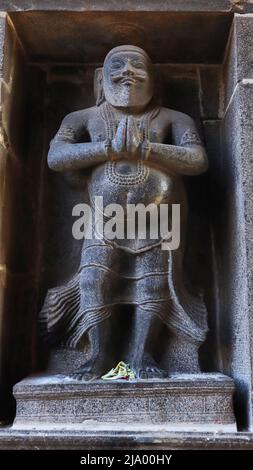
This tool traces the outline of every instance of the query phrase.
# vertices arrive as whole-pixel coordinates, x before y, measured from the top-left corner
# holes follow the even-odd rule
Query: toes
[[[76,374],[76,376],[77,380],[82,381],[89,381],[93,379],[94,379],[94,378],[93,374],[89,373],[79,373],[81,374]]]
[[[157,367],[146,367],[145,369],[141,369],[139,372],[139,378],[145,380],[154,378],[158,379],[161,378],[165,378],[168,374],[163,370]]]
[[[70,375],[70,376],[72,379],[80,381],[89,381],[95,378],[96,378],[95,374],[94,374],[90,372],[75,372]]]
[[[152,368],[152,373],[153,373],[155,377],[163,378],[167,377],[168,373],[164,370],[159,368],[154,368],[153,370]]]
[[[89,381],[95,378],[92,374],[87,373],[83,373],[85,374],[82,374],[82,379],[80,380],[85,381]]]
[[[81,381],[83,376],[83,374],[78,372],[74,373],[73,372],[70,376],[71,378],[77,380]]]
[[[160,378],[161,376],[161,375],[158,370],[154,368],[150,368],[148,371],[148,377],[151,378]]]
[[[138,375],[140,379],[146,380],[150,377],[148,377],[148,373],[147,370],[143,369],[141,370],[140,370]]]
[[[162,369],[155,368],[151,368],[148,373],[149,373],[149,377],[152,378],[160,378],[164,377],[164,371],[160,370]]]

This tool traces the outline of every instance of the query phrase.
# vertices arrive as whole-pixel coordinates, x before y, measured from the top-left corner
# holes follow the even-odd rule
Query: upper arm
[[[175,117],[172,123],[172,134],[173,144],[179,146],[185,147],[195,145],[201,146],[202,144],[195,124],[193,119],[189,116],[185,114],[181,113],[176,113]]]
[[[208,168],[208,161],[204,146],[203,145],[200,138],[193,119],[189,116],[185,114],[181,113],[177,113],[176,118],[172,125],[172,134],[173,144],[180,147],[184,147],[189,149],[192,153],[191,166],[189,173],[189,166],[186,174],[199,174],[205,172]]]
[[[79,112],[74,112],[67,115],[63,120],[58,131],[57,132],[50,144],[51,146],[56,144],[63,143],[71,144],[79,142],[85,138],[86,131],[85,122],[85,116],[83,111],[77,111]]]

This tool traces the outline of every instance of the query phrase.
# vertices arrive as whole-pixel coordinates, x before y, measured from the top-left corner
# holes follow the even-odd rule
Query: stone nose
[[[130,75],[130,76],[134,75],[134,70],[130,62],[131,61],[127,61],[124,66],[124,68],[122,74],[125,75]]]

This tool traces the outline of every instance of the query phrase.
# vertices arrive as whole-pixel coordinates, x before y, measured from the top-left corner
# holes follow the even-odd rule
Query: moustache
[[[129,81],[133,83],[134,83],[137,81],[145,81],[146,77],[146,75],[144,74],[138,74],[124,75],[121,73],[119,74],[111,74],[111,78],[113,82],[117,83],[120,82]]]

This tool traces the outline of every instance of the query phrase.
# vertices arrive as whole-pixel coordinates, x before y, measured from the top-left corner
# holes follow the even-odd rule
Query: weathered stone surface
[[[220,169],[222,161],[220,142],[220,119],[203,120],[203,131],[209,163],[209,171],[204,183],[208,189],[208,198],[203,211],[209,219],[209,223],[213,226],[221,228],[220,221],[217,224],[217,217],[219,217],[220,207],[223,196],[220,183]],[[209,326],[209,333],[206,341],[201,350],[201,363],[204,370],[213,370],[222,371],[221,357],[223,352],[220,340],[220,306],[219,302],[220,296],[219,292],[220,286],[220,281],[217,277],[217,267],[215,254],[212,259],[213,261],[213,268],[205,284],[210,286],[207,290],[206,301],[209,314],[208,320]],[[205,235],[206,245],[202,257],[206,256],[208,246],[210,250],[213,243],[212,235],[209,239]]]
[[[149,236],[130,239],[114,237],[113,248],[104,233],[102,245],[96,242],[96,230],[92,220],[92,243],[84,239],[79,267],[67,283],[49,290],[39,316],[41,329],[49,342],[77,348],[87,340],[87,332],[91,343],[91,355],[84,357],[84,364],[79,370],[73,362],[73,372],[77,378],[101,377],[113,362],[113,355],[117,354],[130,364],[137,378],[158,378],[167,376],[167,372],[199,372],[197,351],[200,343],[204,341],[207,330],[207,314],[204,302],[201,297],[183,293],[181,263],[176,261],[177,255],[164,253],[158,247],[162,240],[159,235],[155,242]],[[199,175],[207,170],[208,164],[204,148],[191,117],[173,110],[158,107],[156,97],[160,86],[154,86],[154,71],[152,63],[145,50],[133,45],[124,45],[111,49],[105,57],[103,68],[103,80],[97,88],[98,99],[94,107],[77,111],[66,116],[51,143],[48,155],[49,169],[65,173],[76,170],[81,177],[84,171],[91,169],[88,177],[90,206],[95,208],[97,196],[102,196],[104,206],[117,202],[126,211],[126,200],[148,204],[155,201],[156,207],[160,208],[160,201],[176,201],[180,203],[183,211],[188,211],[181,194],[184,183],[183,176]],[[155,359],[156,347],[152,346],[156,333],[161,327],[160,319],[174,335],[164,339],[164,349],[161,343],[162,334],[158,332],[159,352],[166,349],[167,365],[162,367]],[[128,305],[125,315],[127,329],[117,328],[112,319],[116,306]],[[149,165],[144,164],[144,171],[148,173],[144,180],[137,175],[143,158],[144,145],[148,146],[151,160],[159,169],[159,173]],[[122,127],[127,136],[128,147],[120,132]],[[123,346],[115,345],[115,331]],[[195,92],[198,112],[199,104],[195,79]],[[117,178],[110,177],[112,164]],[[105,245],[111,249],[104,259]],[[169,277],[165,270],[171,269],[176,266]],[[157,277],[158,272],[163,278],[163,285]],[[161,299],[168,299],[166,309]],[[187,227],[182,224],[182,230],[186,235]],[[182,249],[178,246],[178,260]],[[189,299],[184,305],[183,295]],[[170,137],[168,142],[168,126],[170,126]],[[175,295],[172,283],[177,285]],[[134,184],[128,182],[134,176]],[[131,312],[135,318],[132,325]],[[80,145],[72,145],[79,142],[84,137]],[[177,173],[177,178],[173,178],[173,172]],[[157,326],[156,315],[160,318]],[[87,125],[83,116],[87,116]],[[157,197],[159,191],[159,203]]]
[[[61,0],[60,3],[49,0],[19,0],[18,4],[11,0],[2,0],[2,9],[8,11],[33,10],[75,10],[80,11],[93,10],[104,11],[102,10],[119,11],[139,10],[150,11],[159,9],[159,11],[186,11],[190,12],[199,11],[203,11],[207,12],[214,11],[224,11],[229,12],[234,9],[238,3],[243,4],[248,2],[233,0],[212,0],[212,2],[209,0],[161,0],[158,7],[157,3],[152,0],[140,0],[137,5],[135,0],[127,0],[119,5],[116,1],[98,0],[95,2],[91,0],[72,0],[70,5],[69,0]]]
[[[160,3],[155,11],[148,10],[142,11],[135,2],[135,10],[124,11],[121,2],[120,11],[85,11],[81,13],[74,11],[29,11],[24,13],[20,12],[9,14],[27,53],[34,60],[42,62],[94,63],[102,63],[109,49],[115,46],[125,44],[134,44],[146,49],[154,63],[191,63],[216,64],[222,62],[233,16],[224,12],[209,15],[204,12],[197,11],[193,14],[179,10],[175,12],[168,10],[161,14]],[[112,1],[112,5],[117,5]]]
[[[241,4],[241,9],[242,11],[242,8],[244,13],[248,13],[253,12],[253,4],[252,0],[242,0],[239,2],[238,3]],[[240,13],[240,11],[237,12]],[[236,1],[234,2],[237,3]]]
[[[5,317],[4,312],[7,274],[6,261],[6,255],[4,237],[5,225],[4,204],[5,200],[4,197],[6,189],[6,168],[8,155],[5,129],[3,122],[3,110],[4,92],[3,87],[4,65],[4,53],[6,41],[6,15],[4,12],[0,12],[0,355],[2,356],[4,349],[4,319]],[[5,419],[9,410],[5,411],[6,409],[5,405],[6,395],[3,370],[1,361],[0,374],[0,418]]]
[[[176,374],[165,380],[129,382],[123,381],[111,382],[95,381],[88,383],[81,383],[63,376],[49,376],[33,377],[23,380],[14,387],[14,393],[17,403],[17,414],[13,427],[25,425],[36,427],[43,423],[70,425],[74,423],[87,423],[91,420],[102,425],[107,423],[152,424],[174,425],[181,423],[192,425],[192,429],[197,425],[210,424],[214,428],[229,425],[230,431],[235,426],[232,401],[234,388],[232,379],[220,374],[214,374],[184,375]]]
[[[223,122],[222,130],[223,156],[222,175],[221,179],[223,186],[223,199],[220,212],[224,227],[219,246],[225,246],[221,260],[220,271],[223,281],[223,294],[221,298],[221,306],[223,314],[221,318],[221,343],[223,347],[223,364],[224,370],[235,378],[237,385],[236,403],[238,408],[240,419],[252,427],[252,418],[251,403],[246,398],[251,395],[252,379],[252,333],[251,320],[253,304],[252,293],[253,282],[252,275],[253,246],[252,242],[253,224],[253,203],[252,196],[253,192],[252,157],[253,133],[252,117],[253,109],[252,102],[253,84],[240,83],[237,86]]]
[[[6,13],[2,11],[0,11],[0,80],[3,76],[3,72],[4,56],[4,50],[6,38]]]
[[[15,72],[15,60],[22,67],[22,54],[16,50],[18,56],[12,54],[16,48],[10,47],[9,51],[14,59],[14,64],[10,61],[10,71],[12,71],[12,80],[9,88],[4,85],[4,91],[7,102],[10,98],[9,91],[13,92],[11,99],[14,107],[7,103],[6,110],[17,119],[11,129],[12,135],[15,128],[22,135],[26,134],[25,150],[21,155],[19,146],[15,144],[18,158],[12,158],[7,155],[2,164],[8,163],[8,176],[2,188],[5,192],[5,225],[5,238],[4,249],[0,253],[5,256],[9,252],[8,263],[11,270],[21,274],[8,277],[8,291],[5,303],[6,318],[5,331],[8,330],[6,348],[8,352],[8,363],[12,363],[13,375],[10,379],[15,382],[20,376],[14,374],[24,374],[35,360],[27,343],[35,343],[33,334],[26,335],[27,329],[34,331],[33,320],[36,315],[37,302],[36,295],[37,281],[34,261],[41,254],[43,233],[48,228],[39,212],[38,200],[43,194],[37,192],[40,186],[38,170],[43,170],[43,160],[41,154],[43,147],[43,139],[42,132],[45,127],[50,139],[59,124],[59,119],[65,114],[73,110],[73,87],[64,87],[63,75],[67,75],[66,71],[71,75],[69,83],[74,79],[79,80],[78,85],[82,82],[82,95],[75,93],[75,110],[81,100],[86,106],[91,106],[92,82],[91,77],[95,66],[83,66],[85,81],[78,71],[79,67],[52,67],[52,74],[49,80],[49,86],[55,89],[61,88],[60,93],[47,95],[51,108],[45,120],[40,119],[43,113],[42,100],[43,102],[44,82],[40,69],[31,67],[25,69],[25,82],[20,74]],[[188,113],[192,109],[195,115],[199,117],[197,79],[196,74],[189,71],[189,65],[185,73],[180,66],[173,67],[165,66],[167,78],[172,71],[173,96],[168,98],[176,108],[180,105],[183,112],[185,103]],[[67,192],[64,183],[59,192],[54,180],[52,184],[57,195],[59,202],[51,218],[59,217],[59,225],[62,229],[61,221],[63,217],[59,209],[64,197],[69,205],[64,207],[71,213],[70,206],[74,200]],[[66,277],[66,253],[74,257],[74,252],[64,244],[62,261],[58,263],[58,273]],[[26,110],[30,107],[31,115],[24,114],[18,103],[24,90],[29,91],[26,103]],[[53,243],[46,255],[52,260],[55,256],[55,245]],[[19,332],[8,324],[9,319],[18,326]],[[39,247],[33,243],[33,236],[39,236]],[[24,346],[25,353],[21,356],[17,352]],[[28,120],[23,120],[21,125],[19,120],[21,116],[26,116]],[[38,220],[40,224],[36,234],[35,230],[35,224]],[[30,290],[32,276],[34,280],[34,290]],[[41,101],[36,99],[38,88],[40,92]],[[9,341],[15,343],[15,347],[9,348]],[[7,278],[3,269],[2,274],[3,282]],[[50,127],[50,113],[53,120],[53,126]],[[13,223],[9,224],[12,214],[14,218]],[[56,266],[55,259],[52,268],[52,273]],[[20,273],[29,270],[27,276]],[[58,235],[62,237],[62,231],[58,230]],[[8,234],[9,227],[13,228],[12,232]],[[51,226],[55,236],[55,226]],[[29,243],[24,243],[24,239],[29,239]],[[51,79],[54,73],[55,84]],[[11,376],[7,370],[8,381]],[[184,87],[184,79],[188,77]],[[53,198],[49,198],[51,206]],[[179,76],[178,84],[175,83]],[[47,174],[43,176],[47,179]],[[167,96],[168,90],[165,90]]]
[[[159,95],[164,106],[189,114],[195,119],[199,121],[201,114],[201,106],[199,88],[198,67],[187,65],[183,68],[179,65],[162,64],[157,66],[156,67],[159,83],[158,81],[157,88],[159,87]]]
[[[217,66],[207,67],[199,67],[198,71],[199,75],[199,84],[200,88],[199,93],[201,109],[201,115],[202,119],[206,120],[215,119],[219,116],[220,100],[221,84],[221,67]]]
[[[34,72],[31,66],[28,75],[24,53],[13,32],[5,21],[5,16],[0,13],[0,28],[2,32],[0,39],[0,57],[4,56],[2,63],[0,85],[1,98],[0,107],[0,252],[1,296],[0,331],[1,340],[0,345],[1,362],[0,371],[0,416],[9,420],[15,410],[15,404],[11,393],[13,384],[21,377],[29,373],[34,364],[35,332],[34,314],[36,313],[37,281],[36,276],[38,251],[37,240],[38,207],[40,203],[38,190],[41,162],[33,156],[39,155],[42,149],[41,130],[41,103],[36,93],[36,105],[33,99],[36,91],[34,85],[34,74],[38,83],[41,71]],[[35,140],[29,132],[37,127]],[[26,335],[29,327],[33,333]],[[29,103],[32,110],[28,113]],[[42,92],[43,86],[41,82],[40,87]]]
[[[234,91],[237,84],[243,81],[253,78],[253,64],[252,60],[253,52],[253,30],[252,26],[253,18],[253,14],[242,15],[236,14],[233,22],[230,39],[227,49],[224,66],[223,78],[224,82],[223,84],[224,88],[224,101],[223,105],[225,110]]]
[[[56,450],[60,449],[71,450],[119,449],[167,450],[200,450],[253,450],[253,435],[250,433],[224,432],[212,432],[210,429],[206,432],[197,431],[193,432],[170,430],[165,430],[164,427],[152,425],[151,429],[146,427],[138,430],[116,427],[115,423],[110,426],[98,429],[86,426],[86,430],[78,430],[76,424],[74,429],[62,430],[45,428],[40,430],[29,430],[25,429],[21,430],[7,428],[0,430],[0,449],[11,450]]]
[[[234,93],[234,97],[227,111],[222,134],[223,162],[217,158],[213,175],[219,197],[215,199],[220,217],[217,227],[225,226],[225,230],[219,230],[218,241],[220,248],[218,252],[218,266],[222,273],[217,294],[223,297],[221,305],[226,305],[224,313],[221,307],[217,315],[217,329],[221,318],[221,329],[224,331],[214,344],[218,347],[216,360],[221,369],[229,371],[235,376],[239,392],[236,396],[238,416],[250,416],[251,411],[247,401],[250,394],[250,365],[249,356],[251,347],[249,329],[252,300],[251,295],[252,276],[250,268],[252,245],[252,215],[251,211],[252,179],[251,169],[252,163],[252,141],[247,137],[252,135],[251,121],[252,117],[251,100],[252,93],[251,86],[247,81],[252,79],[252,49],[250,17],[240,16],[234,19],[238,27],[234,34],[238,34],[240,41],[232,42],[232,49],[236,48],[237,52],[232,54],[225,78],[230,83],[226,88],[225,108]],[[22,0],[18,2],[7,1],[0,3],[8,10],[16,11],[24,9],[69,9],[78,11],[92,9],[103,10],[118,9],[116,2],[97,1],[93,2],[75,0],[71,2],[63,0],[60,2]],[[159,2],[159,9],[169,11],[212,11],[219,10],[225,12],[228,19],[231,11],[252,11],[251,1],[185,1],[174,1]],[[184,446],[229,446],[252,446],[251,434],[237,436],[231,434],[227,440],[222,436],[210,437],[209,443],[200,436],[193,441],[191,436],[185,436]],[[47,434],[48,444],[44,442],[42,435],[20,434],[13,432],[12,437],[17,446],[25,445],[22,441],[26,435],[31,446],[36,443],[40,446],[58,446],[60,438],[66,446],[77,445],[73,435],[68,438],[62,434]],[[209,85],[205,88],[204,82],[208,82],[210,77],[202,76],[203,106],[203,118],[214,119],[217,96],[211,95]],[[135,9],[138,2],[138,11],[157,9],[157,3],[150,0],[141,2],[127,1],[120,5],[121,10]],[[176,446],[182,446],[181,440],[167,437],[164,441],[169,448],[171,441]],[[222,56],[227,37],[228,27],[227,28],[222,48],[217,47],[219,61]],[[14,263],[22,246],[21,239],[13,257]],[[205,133],[208,145],[214,144],[209,132]],[[220,164],[224,166],[224,173],[214,174]],[[218,130],[210,130],[217,142]],[[6,152],[1,163],[2,169],[6,165]],[[210,122],[204,126],[210,128],[219,124]],[[6,432],[3,439],[8,447],[8,433]],[[238,132],[243,122],[245,126],[245,132]],[[222,20],[218,29],[222,29],[227,22]],[[239,253],[238,257],[231,255],[236,249]],[[82,449],[82,438],[79,433],[79,444]],[[241,83],[235,93],[235,83]],[[93,440],[88,437],[86,442],[95,442],[93,435]],[[106,436],[108,443],[113,433]],[[243,228],[239,235],[237,231],[239,226]],[[21,296],[16,303],[18,310]],[[1,278],[6,279],[4,269]],[[24,307],[18,313],[26,313]],[[245,276],[245,272],[248,277],[248,286]],[[132,436],[127,443],[136,438]],[[247,425],[245,418],[242,424]],[[19,261],[16,267],[22,265]],[[98,436],[98,441],[104,439]],[[212,406],[210,400],[208,406]],[[225,288],[220,289],[224,284]]]

